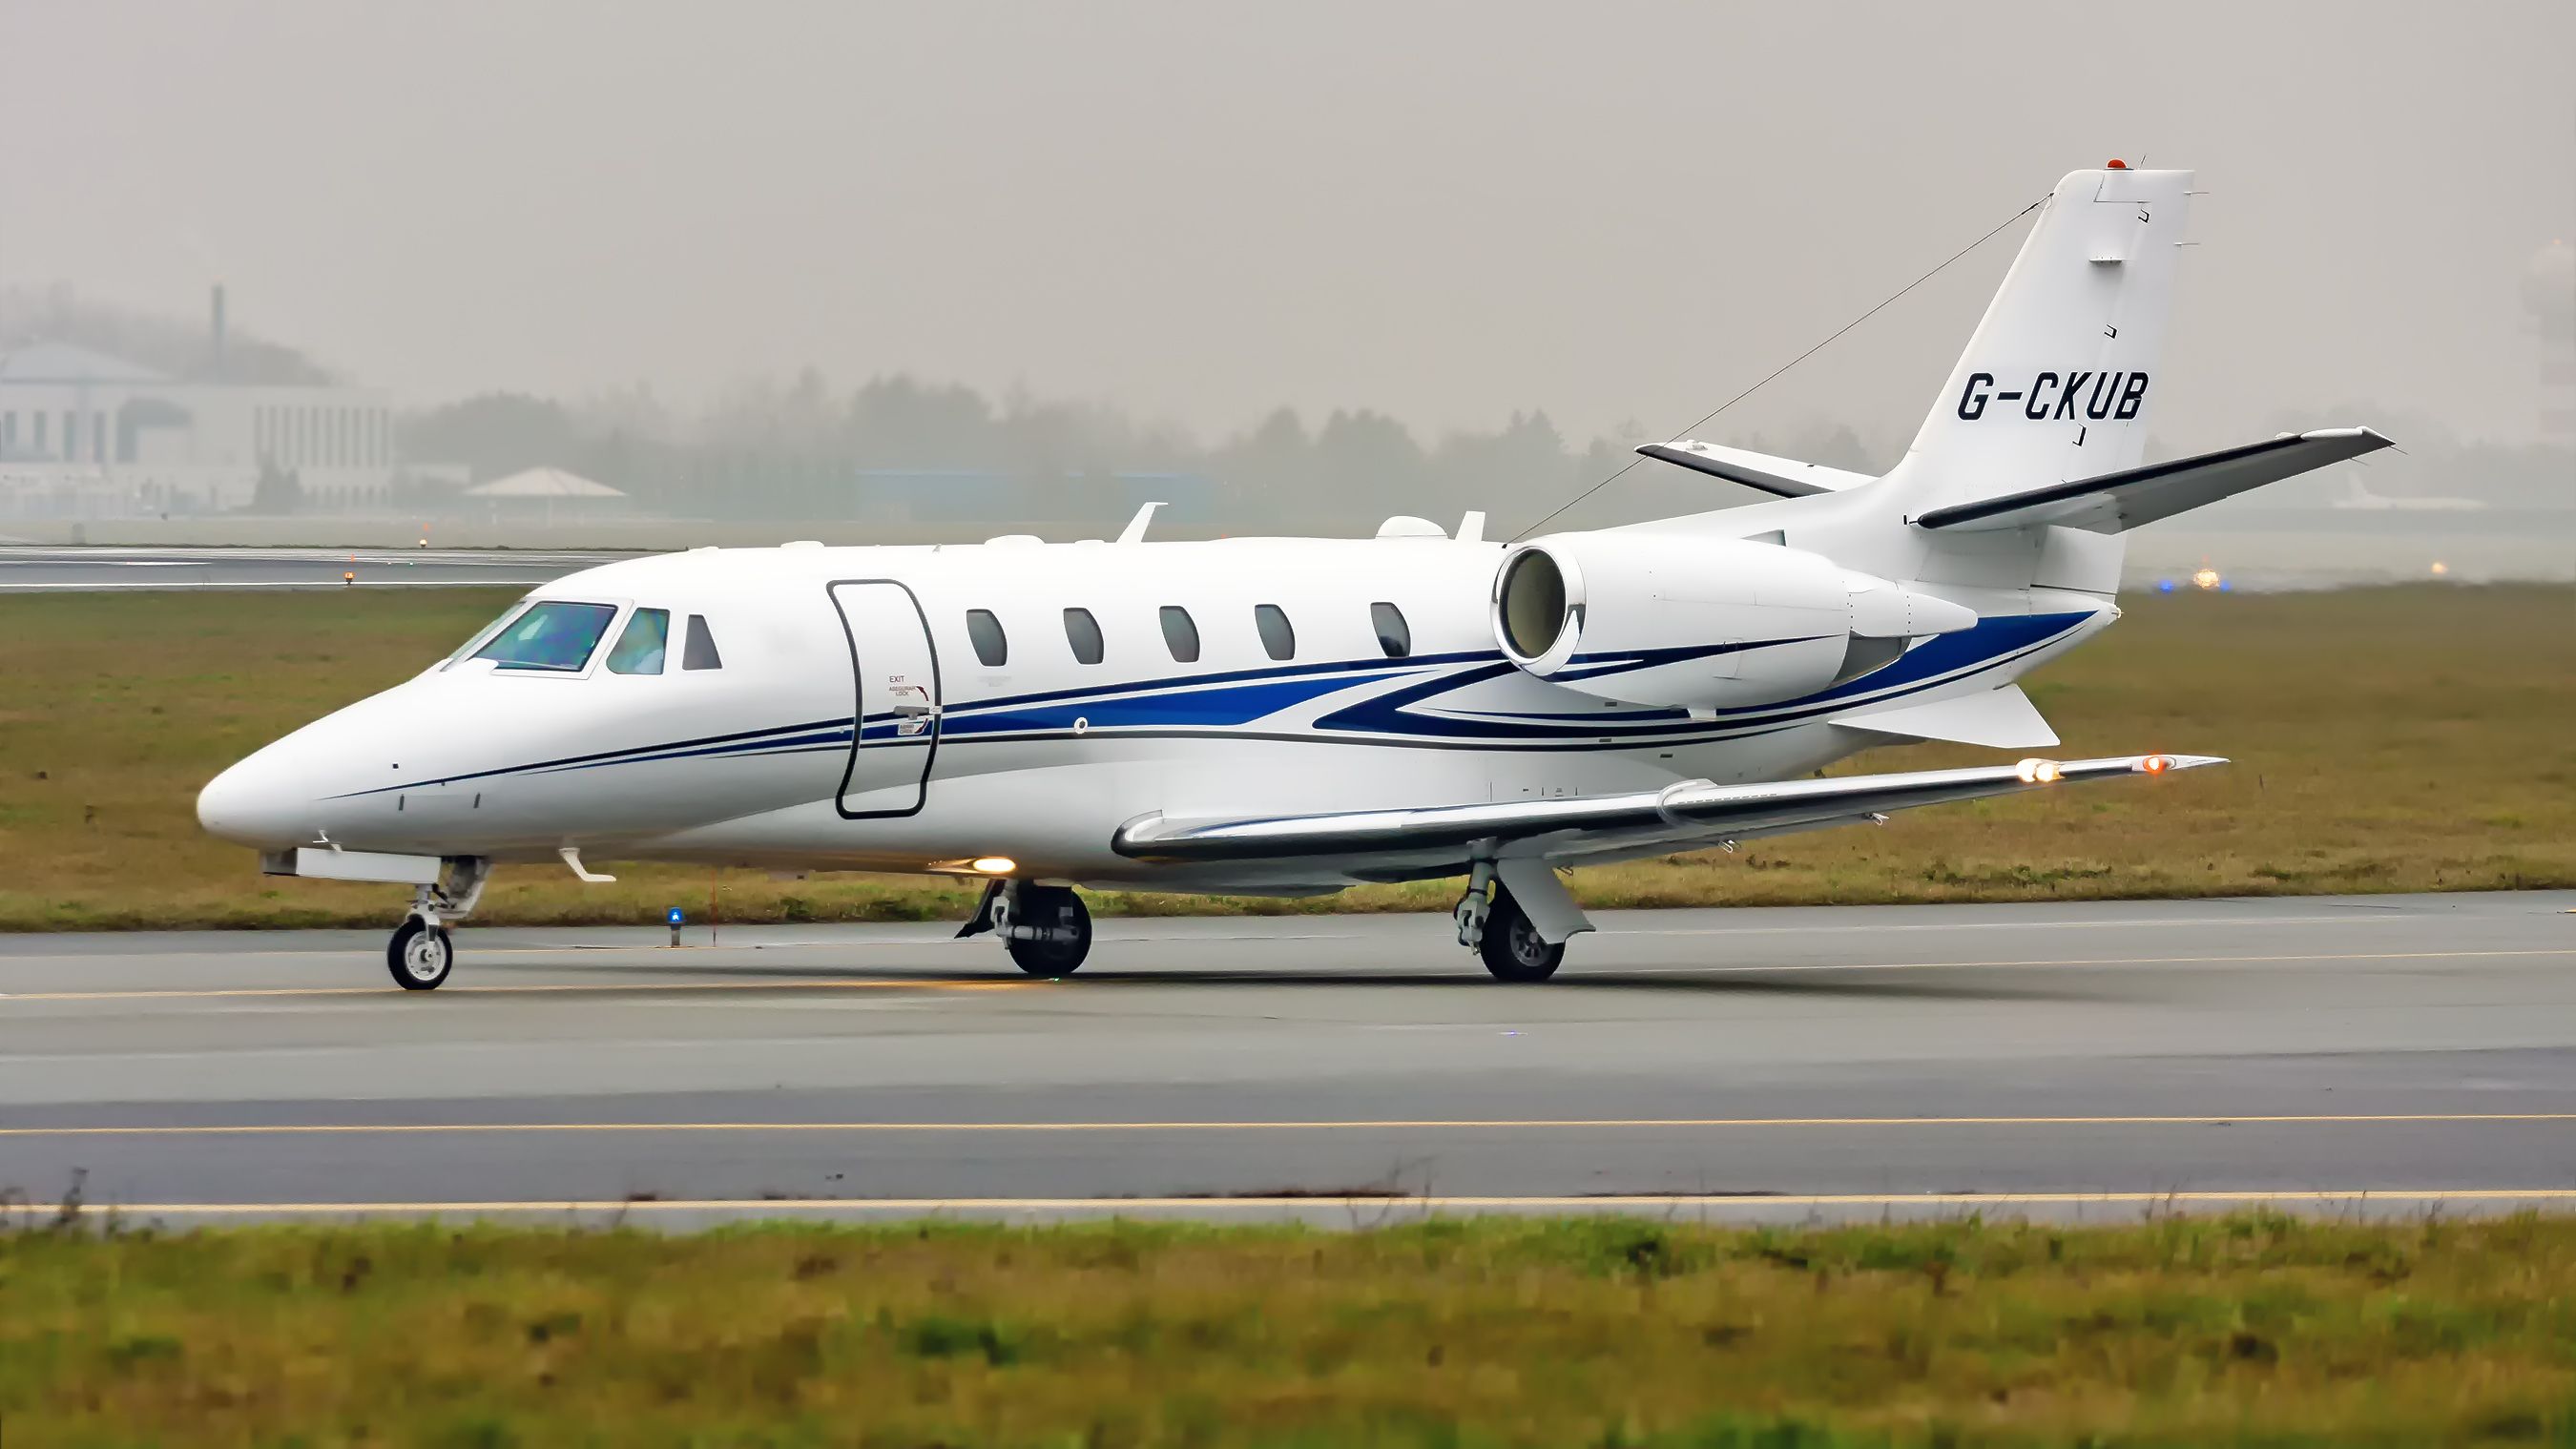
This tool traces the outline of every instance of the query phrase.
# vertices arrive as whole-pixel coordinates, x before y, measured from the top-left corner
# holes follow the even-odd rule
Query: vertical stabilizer
[[[1911,518],[1944,507],[2138,466],[2159,385],[2157,370],[2169,314],[2192,172],[2119,169],[2071,172],[2057,185],[1902,462],[1886,477],[1882,493]]]

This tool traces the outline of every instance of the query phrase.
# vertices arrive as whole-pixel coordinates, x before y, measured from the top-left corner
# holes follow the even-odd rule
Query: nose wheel
[[[393,933],[387,945],[387,965],[394,982],[406,991],[433,991],[445,982],[454,966],[454,950],[448,923],[464,919],[473,909],[490,874],[488,859],[458,856],[445,861],[438,882],[418,888],[411,912]]]
[[[392,934],[387,951],[388,967],[395,982],[405,990],[420,991],[432,990],[443,984],[453,969],[454,954],[451,936],[443,924],[433,926],[417,916],[411,916]]]

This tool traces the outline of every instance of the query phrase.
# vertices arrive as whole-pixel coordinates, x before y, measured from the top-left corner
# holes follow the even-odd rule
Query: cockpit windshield
[[[494,661],[495,668],[577,672],[584,667],[618,611],[614,605],[558,601],[540,601],[513,617],[470,657]]]

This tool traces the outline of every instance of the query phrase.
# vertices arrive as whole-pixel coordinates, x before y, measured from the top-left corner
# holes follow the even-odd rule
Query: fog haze
[[[2576,234],[2576,8],[2561,4],[2100,6],[1208,5],[491,4],[11,0],[0,8],[0,286],[49,286],[181,314],[226,281],[236,319],[419,405],[496,387],[569,397],[639,383],[695,407],[743,379],[815,367],[840,384],[894,372],[1108,403],[1212,437],[1247,428],[1273,408],[1375,407],[1431,434],[1543,408],[1570,438],[1661,436],[1694,419],[2043,193],[2061,172],[2112,158],[2198,168],[2203,186],[2157,426],[2173,448],[2237,442],[2291,412],[2333,424],[2363,402],[2499,442],[2535,437],[2541,400],[2522,271],[2537,246]],[[2018,226],[1708,431],[1719,439],[1826,418],[1901,443],[2020,239]]]

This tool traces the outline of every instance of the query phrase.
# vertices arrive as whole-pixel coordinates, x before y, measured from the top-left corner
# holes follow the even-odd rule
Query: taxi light
[[[970,868],[977,872],[992,875],[1006,875],[1016,870],[1016,862],[1009,857],[995,856],[978,857],[970,862]]]
[[[2017,763],[2016,772],[2019,779],[2025,784],[2043,784],[2054,783],[2060,778],[2061,770],[2058,762],[2030,757]]]

